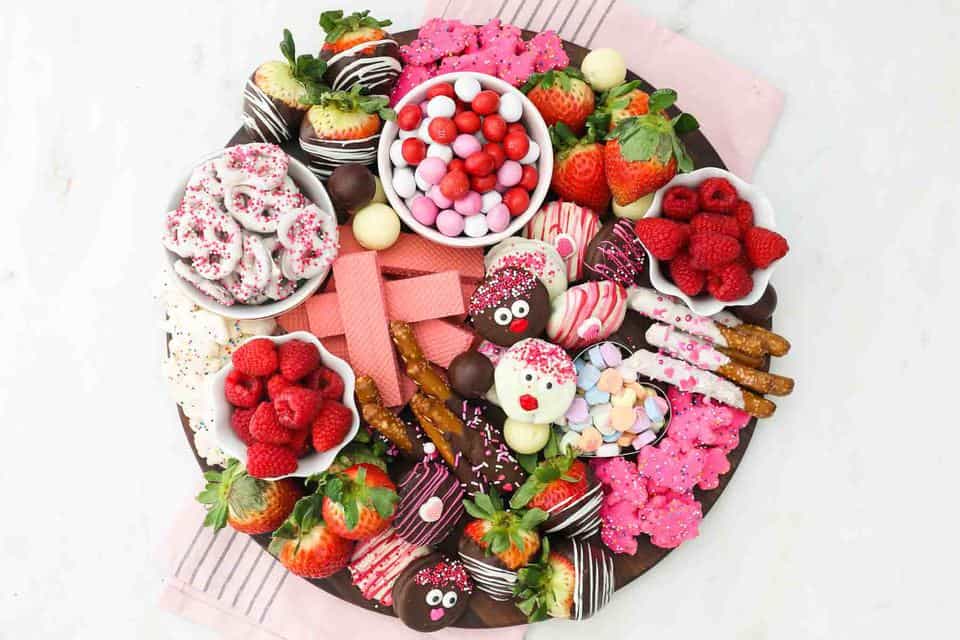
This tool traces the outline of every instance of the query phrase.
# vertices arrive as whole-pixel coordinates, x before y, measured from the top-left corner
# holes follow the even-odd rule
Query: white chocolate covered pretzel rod
[[[729,311],[725,310],[711,316],[714,321],[723,326],[733,329],[742,333],[746,333],[754,335],[762,342],[767,352],[775,356],[782,356],[789,352],[790,344],[785,338],[760,326],[745,323]]]

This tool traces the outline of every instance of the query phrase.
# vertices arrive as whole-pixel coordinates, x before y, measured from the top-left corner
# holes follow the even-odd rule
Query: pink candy
[[[499,203],[491,208],[486,217],[489,230],[495,233],[503,231],[510,225],[511,217],[508,207],[504,203]]]
[[[454,237],[459,235],[463,232],[465,224],[463,217],[455,211],[450,209],[446,209],[438,213],[436,220],[437,229],[443,234],[447,236]]]
[[[461,158],[466,158],[472,154],[480,151],[482,147],[481,143],[474,135],[468,134],[459,134],[454,141],[452,146],[454,154]]]
[[[438,207],[431,199],[423,195],[415,196],[410,206],[411,213],[418,222],[427,226],[432,226],[436,221],[438,214]]]
[[[497,172],[497,179],[499,184],[508,188],[519,184],[522,177],[522,167],[518,162],[511,160],[506,160]]]
[[[421,161],[416,170],[417,175],[423,180],[431,185],[437,185],[447,172],[446,165],[440,157],[428,157]],[[441,205],[441,203],[436,203],[440,206],[450,206],[448,205]]]
[[[480,194],[474,191],[470,191],[465,195],[454,202],[454,209],[462,215],[466,216],[476,214],[480,212],[481,204],[481,198]]]
[[[453,201],[445,196],[437,185],[435,185],[428,191],[427,196],[441,209],[448,209],[453,205]],[[445,173],[445,167],[444,169],[444,175]]]

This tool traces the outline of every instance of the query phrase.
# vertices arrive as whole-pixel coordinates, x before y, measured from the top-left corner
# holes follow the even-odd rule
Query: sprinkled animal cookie
[[[546,326],[550,311],[549,295],[543,284],[530,272],[517,268],[507,268],[492,272],[479,284],[470,299],[468,310],[477,331],[483,337],[500,346],[510,346],[523,339],[539,336]]]
[[[507,415],[517,421],[536,424],[551,423],[564,414],[576,394],[576,374],[571,358],[561,347],[539,339],[527,339],[515,344],[503,354],[495,370],[495,389],[502,408]]]
[[[418,632],[430,632],[446,627],[457,621],[467,609],[474,585],[472,580],[460,561],[452,560],[438,554],[432,554],[410,564],[397,579],[393,588],[394,611],[404,624]]]

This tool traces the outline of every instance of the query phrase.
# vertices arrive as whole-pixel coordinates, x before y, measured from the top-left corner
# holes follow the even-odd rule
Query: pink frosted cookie
[[[527,51],[512,57],[506,58],[499,63],[497,72],[499,77],[503,80],[515,86],[519,86],[525,83],[534,72],[536,57],[536,53]]]
[[[545,286],[552,300],[567,290],[566,268],[558,252],[548,244],[540,241],[514,237],[509,237],[492,247],[484,259],[486,273],[491,273],[497,270],[509,267],[517,267],[528,271],[537,277]]]
[[[667,489],[679,493],[684,493],[690,491],[699,482],[704,465],[704,456],[701,449],[695,448],[684,451],[668,437],[663,440],[659,445],[642,448],[638,457],[637,464],[639,472],[651,483],[657,487]]]
[[[553,245],[566,263],[568,280],[574,282],[583,278],[586,248],[599,231],[601,225],[598,215],[591,210],[571,202],[556,201],[547,204],[524,226],[522,233],[524,237],[543,241]]]
[[[563,294],[552,301],[552,312],[546,328],[547,335],[552,341],[569,350],[579,349],[609,337],[620,328],[626,314],[626,290],[619,284],[609,281],[591,281],[570,288]]]
[[[695,538],[699,532],[698,528],[703,516],[701,504],[695,499],[692,493],[680,494],[668,491],[651,494],[645,506],[640,510],[641,530],[648,535],[654,545],[664,548],[673,548],[679,546],[684,541]]]
[[[447,56],[459,54],[469,47],[476,48],[477,29],[458,20],[444,20],[437,17],[426,22],[420,29],[416,40],[400,48],[402,58],[406,64],[425,65]]]
[[[489,52],[483,51],[479,51],[474,53],[468,53],[463,55],[447,57],[441,60],[438,71],[439,74],[467,71],[482,73],[490,75],[496,75],[497,69],[497,61],[490,56]]]
[[[523,45],[522,40],[522,32],[518,27],[511,25],[504,25],[499,19],[495,18],[489,21],[479,29],[477,34],[480,47],[488,47],[505,41],[514,43],[514,52],[517,53]]]
[[[418,85],[436,75],[436,71],[434,67],[408,64],[403,67],[396,85],[390,95],[390,106],[394,105],[411,90]]]
[[[528,50],[536,53],[535,68],[536,73],[543,73],[555,69],[563,69],[570,64],[569,58],[563,48],[562,41],[554,31],[544,31],[533,37],[526,45]]]
[[[591,466],[597,479],[602,483],[605,496],[600,512],[602,524],[601,539],[614,553],[634,554],[637,550],[636,537],[642,533],[640,527],[640,510],[647,502],[646,480],[640,476],[634,463],[622,457],[591,460]]]

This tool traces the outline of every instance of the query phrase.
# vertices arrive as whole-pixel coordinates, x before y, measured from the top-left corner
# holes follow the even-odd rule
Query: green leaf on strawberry
[[[294,41],[291,33],[288,29],[284,29],[280,49],[290,68],[292,77],[302,84],[307,94],[300,100],[305,104],[312,104],[327,88],[323,81],[323,76],[326,71],[327,66],[326,62],[308,54],[297,56]]]
[[[319,24],[326,34],[324,42],[333,43],[346,34],[364,28],[378,29],[392,25],[392,20],[379,20],[369,15],[369,10],[354,13],[345,17],[341,9],[322,12],[319,19]]]
[[[268,550],[275,555],[279,554],[284,543],[288,540],[297,540],[296,550],[298,550],[302,537],[307,534],[322,521],[321,511],[322,507],[322,495],[316,493],[304,497],[297,501],[289,517],[273,534]]]
[[[349,113],[361,112],[378,115],[382,120],[395,120],[396,114],[393,110],[387,107],[389,100],[386,96],[373,96],[365,94],[366,89],[359,85],[355,85],[348,91],[326,91],[319,95],[313,104],[324,106],[331,106],[341,111]]]

